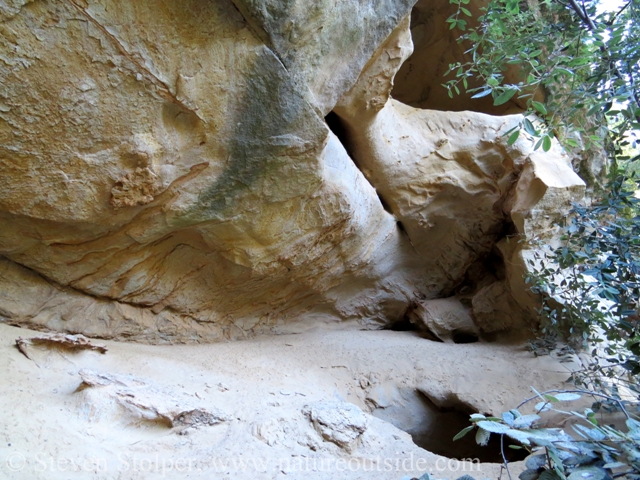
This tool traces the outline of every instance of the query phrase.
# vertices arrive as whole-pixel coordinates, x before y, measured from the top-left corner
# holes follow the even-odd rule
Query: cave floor
[[[0,412],[0,479],[142,479],[165,478],[230,479],[403,479],[431,472],[435,478],[455,479],[465,474],[479,478],[499,478],[501,469],[499,464],[466,462],[439,456],[415,445],[409,432],[446,455],[449,440],[460,428],[451,420],[451,411],[466,415],[472,411],[499,414],[531,395],[531,386],[540,389],[559,388],[569,376],[569,366],[551,357],[535,357],[520,344],[491,343],[449,344],[428,341],[414,332],[374,331],[312,331],[295,335],[264,337],[227,343],[159,346],[96,340],[91,342],[108,347],[106,354],[95,351],[74,352],[35,346],[28,350],[29,359],[15,347],[15,339],[37,336],[41,333],[0,324]],[[343,448],[323,438],[303,413],[307,405],[336,404],[353,403],[367,414],[367,428],[355,443]],[[192,411],[218,412],[223,421],[214,425],[167,423],[167,412]],[[105,382],[82,390],[81,372]],[[448,457],[474,453],[461,445],[459,452],[448,453]],[[512,476],[522,470],[522,463],[514,463]]]

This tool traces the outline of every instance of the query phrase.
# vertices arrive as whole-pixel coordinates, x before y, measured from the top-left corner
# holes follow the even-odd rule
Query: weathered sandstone
[[[521,117],[420,110],[390,99],[394,76],[411,51],[410,22],[411,0],[280,2],[270,0],[172,1],[68,0],[63,2],[14,0],[0,5],[0,164],[4,180],[0,186],[0,319],[15,325],[148,342],[205,341],[264,333],[298,332],[316,326],[376,328],[401,320],[414,301],[466,293],[471,296],[490,281],[502,281],[521,309],[530,308],[517,264],[527,251],[494,247],[505,235],[530,234],[540,216],[549,216],[585,188],[558,145],[548,154],[533,151],[527,137],[508,148],[503,134],[518,123]],[[508,267],[500,278],[482,265],[488,257],[501,257]]]

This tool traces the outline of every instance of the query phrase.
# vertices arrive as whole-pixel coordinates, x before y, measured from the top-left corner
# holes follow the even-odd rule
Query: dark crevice
[[[252,34],[256,39],[262,41],[269,49],[272,44],[269,34],[265,30],[259,26],[254,23],[251,19],[243,4],[237,0],[232,0],[231,3],[232,6],[242,18],[247,28]]]
[[[336,113],[332,111],[325,118],[328,127],[340,141],[349,156],[359,170],[361,169],[356,160],[353,144],[350,140],[350,134],[345,123]],[[365,178],[374,189],[384,210],[392,215],[394,215],[392,210],[389,204],[375,187],[366,177],[367,176],[363,174]],[[406,232],[403,226],[398,222],[401,231]]]
[[[393,215],[393,213],[390,207],[386,201],[384,199],[380,193],[376,190],[376,193],[381,204],[384,210]],[[404,232],[404,228],[401,227],[401,228]],[[397,223],[400,224],[400,222]]]
[[[504,281],[506,278],[506,266],[501,252],[496,245],[500,241],[505,238],[509,238],[513,242],[517,242],[517,231],[514,225],[511,221],[505,221],[497,235],[495,241],[490,250],[477,258],[467,269],[462,279],[456,285],[451,292],[446,292],[450,296],[455,295],[461,297],[461,302],[466,306],[471,307],[470,298],[483,287],[497,281]]]
[[[331,111],[326,115],[325,120],[329,128],[340,141],[343,146],[352,160],[357,164],[354,159],[351,142],[349,140],[349,135],[348,128],[345,123],[335,112]]]
[[[411,322],[409,318],[406,316],[401,319],[388,325],[384,328],[385,330],[398,331],[417,331],[418,327],[415,323]]]
[[[400,390],[401,400],[383,408],[374,408],[372,414],[377,417],[390,423],[411,435],[414,443],[418,446],[433,453],[452,459],[476,459],[480,462],[502,463],[502,458],[499,435],[492,434],[487,446],[479,446],[475,441],[475,433],[471,432],[460,440],[453,441],[453,437],[463,429],[470,425],[469,417],[475,410],[459,401],[452,401],[445,407],[438,407],[429,397],[419,390],[407,389]],[[505,453],[509,461],[523,460],[527,455],[526,450],[513,450],[507,446],[520,444],[505,437]]]
[[[479,341],[478,335],[467,332],[455,330],[452,333],[452,339],[455,344],[464,344],[475,343]]]

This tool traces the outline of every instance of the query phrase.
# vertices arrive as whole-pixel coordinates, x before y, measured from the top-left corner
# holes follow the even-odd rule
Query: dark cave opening
[[[475,430],[470,432],[461,439],[453,441],[454,436],[470,425],[469,419],[470,413],[475,413],[472,408],[461,403],[453,403],[445,408],[440,408],[424,394],[418,390],[405,389],[400,392],[402,397],[402,401],[382,408],[374,408],[372,414],[377,417],[392,424],[398,428],[410,434],[416,445],[430,452],[452,459],[465,460],[472,459],[484,463],[503,463],[500,435],[492,434],[487,446],[479,446],[475,440]],[[515,450],[507,446],[512,445],[519,446],[519,443],[505,437],[504,444],[504,453],[509,462],[524,460],[528,454],[526,450]]]
[[[349,155],[352,160],[354,159],[350,146],[349,137],[349,133],[345,124],[343,121],[335,112],[331,111],[325,117],[325,121],[327,125],[331,131],[340,141]]]
[[[418,331],[418,325],[410,321],[410,319],[405,315],[402,319],[395,322],[391,323],[384,328],[386,330],[396,331],[400,332],[409,331]]]
[[[464,344],[475,343],[479,341],[479,336],[465,331],[454,330],[452,333],[452,339],[455,344]]]

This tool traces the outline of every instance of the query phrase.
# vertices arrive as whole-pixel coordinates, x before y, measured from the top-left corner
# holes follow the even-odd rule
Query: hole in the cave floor
[[[376,417],[388,422],[411,435],[414,443],[418,446],[433,453],[452,459],[477,459],[483,463],[502,463],[500,436],[492,434],[488,445],[483,447],[476,444],[473,432],[454,442],[453,437],[464,428],[470,425],[469,420],[469,415],[474,412],[468,407],[464,405],[446,409],[440,409],[422,393],[416,390],[408,389],[397,392],[402,398],[384,408],[375,408],[372,413]],[[510,462],[522,460],[527,456],[526,450],[515,450],[507,447],[518,442],[505,438],[505,455]]]

